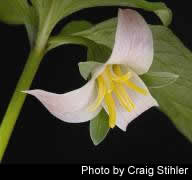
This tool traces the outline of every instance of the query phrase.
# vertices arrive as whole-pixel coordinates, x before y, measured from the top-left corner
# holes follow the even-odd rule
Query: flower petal
[[[142,16],[138,14],[135,10],[127,9],[125,10],[119,10],[118,21],[117,29],[116,33],[115,42],[112,54],[110,58],[107,63],[110,64],[122,64],[127,65],[138,74],[142,74],[146,73],[149,69],[152,63],[153,57],[153,42],[152,33],[149,27]]]
[[[56,94],[48,92],[42,90],[38,90],[22,91],[24,92],[32,95],[36,97],[49,111],[52,114],[56,117],[66,122],[74,123],[78,123],[87,121],[92,119],[97,115],[100,110],[98,107],[98,110],[94,112],[90,112],[87,110],[88,105],[92,102],[93,102],[96,95],[95,90],[96,90],[95,85],[95,81],[96,80],[92,79],[85,85],[83,87],[73,91],[63,94]]]
[[[135,107],[131,112],[127,112],[119,103],[117,99],[116,101],[117,115],[117,126],[123,130],[126,131],[127,125],[133,120],[141,114],[147,110],[154,106],[158,106],[158,104],[155,99],[151,96],[150,92],[149,91],[147,96],[146,94],[145,96],[136,92],[135,91],[125,87],[127,91],[127,93],[133,101],[135,105]],[[136,73],[135,72],[133,76],[130,80],[138,86],[147,90],[148,92],[147,88],[144,83]]]

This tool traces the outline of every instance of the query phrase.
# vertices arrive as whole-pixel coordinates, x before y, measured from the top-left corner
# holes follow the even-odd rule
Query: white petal
[[[52,114],[56,117],[66,122],[74,123],[78,123],[87,121],[92,119],[97,115],[100,110],[99,107],[97,111],[93,112],[89,112],[87,109],[88,105],[92,102],[93,102],[96,95],[95,80],[93,79],[90,81],[85,85],[83,87],[73,91],[63,94],[56,94],[48,92],[41,90],[37,90],[23,91],[36,97],[49,111]]]
[[[158,104],[155,99],[151,96],[150,92],[147,93],[149,94],[145,96],[136,92],[135,91],[128,88],[126,88],[128,94],[133,101],[136,107],[135,108],[135,109],[130,112],[128,112],[119,104],[118,100],[116,100],[117,116],[117,126],[123,130],[126,131],[127,125],[133,120],[141,114],[147,110],[154,106],[158,106]],[[147,89],[147,88],[144,83],[140,78],[138,75],[134,74],[132,79],[130,80],[140,87],[143,88]]]
[[[115,42],[112,54],[110,58],[107,63],[110,64],[123,64],[127,65],[138,74],[142,74],[146,73],[149,69],[152,63],[153,57],[153,42],[152,33],[149,27],[142,16],[138,14],[135,10],[127,9],[125,10],[119,10],[118,21],[117,29],[116,33]]]

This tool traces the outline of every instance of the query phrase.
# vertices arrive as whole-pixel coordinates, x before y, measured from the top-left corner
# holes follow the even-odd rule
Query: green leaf
[[[103,22],[99,23],[92,27],[86,30],[79,32],[75,33],[74,35],[83,37],[91,40],[99,44],[102,44],[110,48],[112,48],[114,44],[115,35],[116,31],[117,23],[117,18],[114,18],[107,20]]]
[[[33,46],[34,42],[37,38],[37,34],[40,38],[39,43],[46,41],[49,37],[51,32],[56,24],[63,18],[69,15],[74,12],[78,11],[82,9],[87,8],[99,6],[126,6],[144,9],[148,11],[152,11],[158,15],[164,24],[168,25],[171,21],[172,17],[172,14],[169,8],[168,9],[164,3],[154,3],[143,0],[137,1],[139,0],[110,0],[106,1],[100,0],[91,0],[83,1],[79,4],[79,0],[31,0],[32,6],[28,4],[27,0],[0,0],[0,20],[7,23],[14,24],[25,24],[27,29],[28,34],[31,46]]]
[[[33,46],[36,38],[38,27],[38,20],[37,15],[34,8],[29,5],[27,1],[28,0],[1,0],[0,3],[0,21],[10,24],[25,24],[30,42],[31,46],[32,48]]]
[[[67,35],[61,34],[50,38],[48,42],[47,52],[48,51],[50,51],[52,49],[62,45],[71,44],[75,44],[82,45],[88,48],[87,59],[89,61],[93,61],[103,63],[107,60],[111,53],[111,49],[101,44],[99,44],[89,39],[79,36],[71,35]]]
[[[62,45],[69,44],[75,44],[82,45],[87,47],[89,43],[90,46],[95,46],[90,44],[95,44],[95,42],[81,36],[76,36],[72,35],[75,34],[77,32],[81,32],[81,31],[86,29],[92,26],[88,21],[73,21],[69,23],[61,30],[61,32],[56,36],[50,37],[48,41],[48,46],[47,51],[50,51],[52,49]]]
[[[109,131],[109,125],[108,116],[104,109],[102,109],[100,113],[92,120],[90,122],[90,135],[92,140],[95,146],[96,145],[97,145],[101,143],[104,139]]]
[[[169,9],[164,10],[166,9],[159,9],[155,11],[156,15],[159,16],[159,17],[165,26],[169,26],[167,25],[171,24],[172,18],[173,14],[172,16],[172,11]]]
[[[83,45],[86,46],[87,44],[87,40],[84,38],[76,36],[72,36],[68,35],[64,36],[65,35],[60,35],[58,36],[54,36],[49,39],[48,44],[47,51],[51,51],[50,50],[62,45],[71,44]]]
[[[0,21],[2,21],[9,24],[24,24],[26,16],[28,16],[28,12],[29,6],[26,0],[0,0]]]
[[[64,27],[60,33],[61,34],[67,35],[67,34],[71,35],[75,33],[83,31],[89,29],[93,26],[90,22],[83,20],[79,20],[81,21],[73,21],[69,23]]]
[[[54,36],[49,39],[48,44],[47,50],[50,51],[50,50],[59,46],[69,44],[73,44],[82,45],[88,47],[92,47],[93,45],[93,48],[96,44],[95,42],[85,38],[79,36],[63,35],[57,35],[59,36]]]
[[[179,77],[176,81],[168,86],[158,89],[154,88],[150,90],[153,96],[158,102],[162,111],[168,115],[179,130],[192,142],[192,93],[191,86],[192,88],[192,54],[183,44],[172,32],[172,31],[165,27],[161,26],[150,26],[153,32],[155,53],[154,61],[152,66],[150,70],[158,72],[170,72],[178,75]]]
[[[101,44],[96,43],[97,42],[91,41],[95,43],[94,44],[90,45],[92,44],[88,44],[88,46],[87,61],[93,61],[101,63],[105,63],[107,61],[111,54],[112,50],[109,48]]]
[[[144,80],[145,84],[147,84],[149,88],[162,88],[170,85],[176,81],[179,77],[179,76],[173,73],[165,72],[149,72],[145,74],[140,77]]]
[[[169,25],[172,19],[172,13],[170,9],[163,3],[155,2],[149,2],[145,0],[109,0],[105,1],[101,0],[91,0],[81,1],[81,3],[79,3],[79,0],[72,0],[69,8],[67,12],[66,10],[66,14],[69,14],[78,11],[82,9],[93,7],[104,6],[126,6],[135,8],[139,8],[143,9],[147,11],[151,11],[155,13],[161,20],[164,24],[165,25]]]
[[[103,63],[100,63],[92,61],[88,61],[86,62],[81,62],[78,64],[80,73],[85,80],[87,80],[92,71],[99,66],[103,65],[101,64]]]
[[[65,26],[59,34],[59,35],[51,37],[48,42],[48,46],[47,51],[49,51],[52,49],[62,45],[69,44],[76,44],[86,46],[88,49],[87,57],[87,61],[92,61],[104,63],[108,58],[111,54],[111,48],[105,46],[101,44],[93,39],[93,40],[85,35],[87,31],[86,29],[88,29],[88,34],[92,33],[89,31],[93,25],[91,24],[87,21],[72,21]],[[97,25],[96,25],[94,29],[97,28]],[[98,27],[101,29],[102,27],[103,26]]]
[[[163,3],[149,2],[145,0],[109,0],[105,1],[101,0],[84,0],[80,2],[77,0],[31,0],[32,3],[37,12],[39,19],[39,33],[47,36],[47,38],[50,34],[55,25],[63,18],[77,11],[87,8],[95,7],[100,6],[127,6],[136,8],[140,8],[144,9],[148,11],[151,11],[157,14],[165,25],[167,25],[171,22],[172,16],[172,14],[169,8]]]

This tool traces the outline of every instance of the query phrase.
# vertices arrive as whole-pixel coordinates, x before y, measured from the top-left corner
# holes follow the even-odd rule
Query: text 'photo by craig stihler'
[[[125,168],[125,166],[121,167],[117,166],[113,166],[110,168],[102,166],[101,167],[87,166],[82,165],[81,171],[82,175],[112,175],[116,177],[123,177],[127,175],[130,176],[135,176],[135,175],[151,177],[158,175],[165,175],[163,176],[170,175],[185,175],[189,174],[189,168],[177,166],[164,166],[160,165],[155,167],[149,166],[142,166],[142,167],[131,165]]]

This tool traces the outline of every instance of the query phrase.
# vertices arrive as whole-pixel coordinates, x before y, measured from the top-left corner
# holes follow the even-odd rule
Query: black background
[[[150,109],[135,120],[129,126],[126,133],[116,128],[111,131],[103,143],[96,147],[92,143],[89,134],[89,123],[77,124],[70,124],[62,122],[51,115],[48,112],[35,98],[28,96],[25,103],[16,125],[3,160],[3,164],[18,163],[192,163],[192,144],[182,135],[177,131],[169,119],[155,108]],[[86,60],[86,48],[75,45],[68,45],[57,48],[48,53],[42,62],[35,79],[34,80],[31,89],[36,88],[58,93],[64,93],[80,87],[86,83],[80,75],[78,69],[77,63]],[[0,66],[0,119],[2,119],[11,96],[26,61],[29,51],[29,46],[27,36],[23,26],[11,26],[0,23]],[[179,0],[171,1],[166,0],[166,3],[173,11],[174,16],[172,25],[170,27],[189,49],[192,49],[191,30],[192,32],[190,1],[186,1],[182,4]],[[61,27],[71,20],[86,19],[94,23],[113,17],[117,15],[117,7],[109,7],[107,8],[93,8],[81,11],[70,16],[58,24],[54,31],[56,34],[61,28]],[[160,23],[157,17],[151,13],[139,10],[150,24]]]

